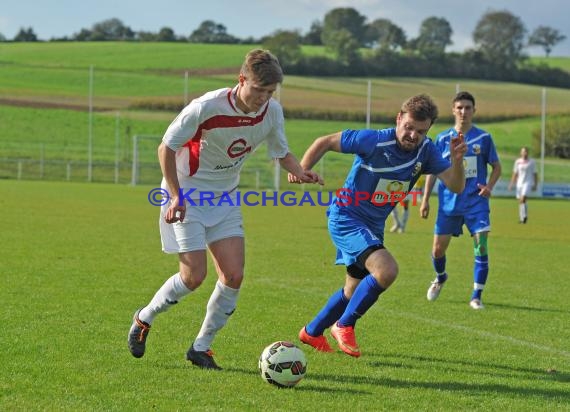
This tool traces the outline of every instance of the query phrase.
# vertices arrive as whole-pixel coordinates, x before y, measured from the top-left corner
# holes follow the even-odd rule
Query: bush
[[[559,117],[548,121],[545,130],[545,155],[557,157],[564,159],[570,159],[570,117]],[[533,131],[533,149],[536,153],[540,153],[541,143],[541,130],[539,129]]]

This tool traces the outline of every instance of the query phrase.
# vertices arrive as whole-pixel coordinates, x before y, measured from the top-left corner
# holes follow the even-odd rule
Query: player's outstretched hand
[[[317,183],[324,186],[324,181],[318,174],[313,171],[309,170],[305,170],[303,176],[298,176],[291,174],[293,173],[288,173],[288,182],[291,183],[301,184],[302,183]]]

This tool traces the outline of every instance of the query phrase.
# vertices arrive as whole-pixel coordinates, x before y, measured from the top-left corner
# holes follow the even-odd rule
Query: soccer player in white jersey
[[[437,276],[427,291],[427,299],[431,301],[437,299],[448,277],[446,270],[446,251],[453,236],[459,236],[463,233],[462,226],[466,226],[472,236],[474,249],[474,267],[473,272],[474,284],[469,306],[474,309],[482,309],[481,295],[487,280],[489,269],[487,239],[491,228],[489,200],[493,189],[501,173],[501,165],[491,135],[485,131],[476,127],[472,122],[475,111],[475,99],[469,92],[460,92],[453,98],[452,111],[456,121],[454,127],[444,131],[437,136],[435,144],[445,158],[453,155],[450,149],[453,139],[462,135],[467,148],[464,160],[465,174],[465,190],[460,194],[456,194],[443,180],[438,187],[439,206],[435,226],[432,253],[432,262]],[[426,219],[429,214],[429,199],[437,177],[431,174],[426,179],[424,195],[420,209],[421,216]],[[489,164],[493,168],[487,181],[487,168]]]
[[[534,191],[537,189],[537,174],[534,159],[529,158],[529,152],[527,147],[521,147],[520,156],[514,163],[513,172],[509,185],[508,190],[511,190],[516,181],[516,197],[519,202],[519,223],[527,224],[528,215],[527,197],[531,190]]]
[[[396,203],[400,202],[413,187],[422,173],[436,173],[453,191],[462,192],[465,181],[462,163],[466,145],[459,139],[453,141],[451,158],[444,159],[426,134],[437,117],[437,106],[428,95],[419,95],[410,98],[404,102],[396,118],[396,127],[379,130],[346,130],[316,139],[303,156],[300,164],[306,169],[312,168],[326,152],[331,151],[354,155],[354,161],[343,186],[337,193],[327,212],[329,233],[337,249],[336,264],[347,267],[344,287],[332,294],[323,308],[299,333],[299,340],[323,352],[333,351],[323,333],[329,327],[341,350],[351,356],[358,357],[361,353],[355,337],[354,329],[357,321],[377,301],[379,297],[395,280],[398,272],[397,262],[384,246],[384,233],[386,220]],[[295,177],[289,176],[290,181],[297,181]]]
[[[169,126],[158,149],[158,156],[163,175],[162,187],[168,191],[171,200],[161,208],[160,229],[163,252],[179,255],[179,271],[170,277],[155,294],[148,304],[135,312],[128,336],[128,346],[133,356],[139,358],[144,355],[148,334],[155,317],[175,305],[185,296],[196,290],[206,278],[207,262],[206,248],[210,251],[219,277],[206,308],[206,314],[199,332],[187,351],[186,358],[199,367],[207,369],[221,369],[214,360],[211,345],[216,334],[226,323],[235,308],[244,273],[244,236],[241,211],[236,196],[240,171],[245,161],[263,141],[267,142],[269,155],[280,160],[281,166],[302,182],[313,183],[322,181],[316,173],[303,169],[297,160],[289,151],[284,131],[284,120],[282,108],[272,96],[283,77],[282,70],[276,58],[267,51],[256,49],[247,54],[240,71],[238,85],[209,92],[187,105]],[[223,197],[226,201],[217,203],[203,202],[203,198],[218,199]]]

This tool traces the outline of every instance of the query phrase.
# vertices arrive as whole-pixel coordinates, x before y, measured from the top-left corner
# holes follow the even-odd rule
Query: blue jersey
[[[401,149],[397,144],[395,127],[381,130],[346,130],[341,133],[341,152],[346,153],[352,153],[356,155],[351,169],[345,181],[343,188],[337,190],[337,195],[327,211],[331,220],[340,215],[355,218],[362,222],[378,235],[383,234],[385,220],[399,200],[402,200],[413,187],[421,174],[438,174],[450,167],[450,161],[443,158],[430,138],[426,137],[415,150],[407,152]]]
[[[464,160],[466,183],[464,191],[460,194],[456,194],[447,189],[441,181],[438,187],[439,207],[439,211],[450,216],[458,216],[468,213],[489,212],[489,199],[478,194],[480,190],[476,184],[486,184],[487,180],[487,165],[498,162],[499,160],[494,143],[490,134],[483,130],[473,126],[464,136],[465,142],[468,147]],[[437,135],[435,144],[442,154],[444,158],[448,159],[450,155],[450,151],[449,146],[451,138],[457,136],[457,132],[453,127]]]

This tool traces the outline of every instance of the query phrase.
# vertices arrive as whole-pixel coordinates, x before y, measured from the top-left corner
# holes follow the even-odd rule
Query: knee
[[[440,258],[444,256],[445,256],[446,250],[446,248],[442,245],[436,243],[433,246],[432,254],[434,258]]]
[[[241,286],[244,276],[244,272],[242,268],[241,270],[231,271],[227,273],[221,274],[219,277],[221,282],[225,285],[238,290]]]
[[[385,272],[381,278],[382,282],[381,285],[382,286],[386,283],[387,283],[386,288],[392,284],[396,279],[399,272],[398,264],[395,261],[394,263],[390,269]]]
[[[180,274],[181,278],[185,285],[188,289],[193,290],[197,289],[203,282],[206,277],[206,270],[194,269],[185,267],[180,269]]]
[[[392,264],[388,265],[378,272],[372,274],[376,280],[379,285],[384,289],[386,289],[391,286],[392,283],[396,280],[399,270],[397,263],[394,261]]]

